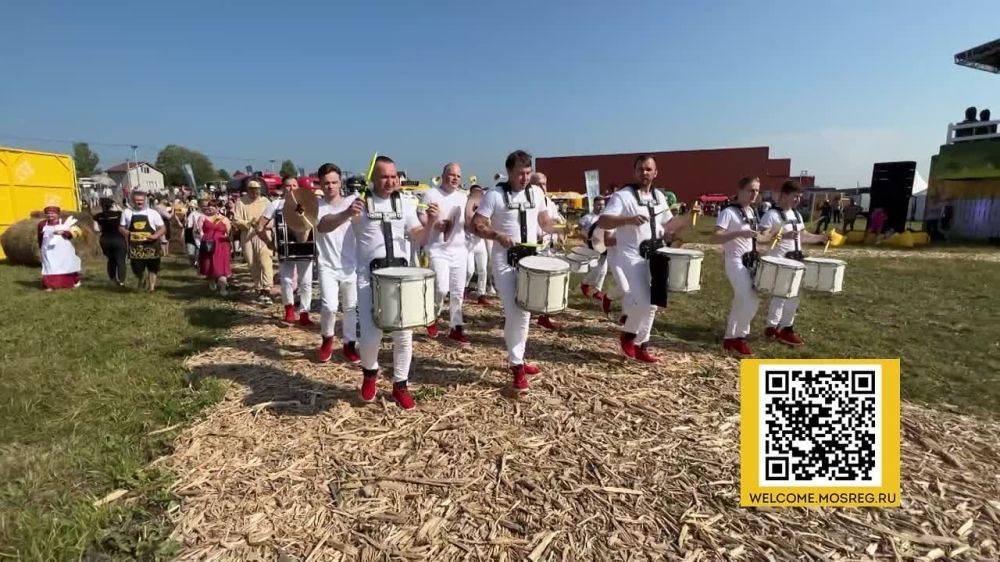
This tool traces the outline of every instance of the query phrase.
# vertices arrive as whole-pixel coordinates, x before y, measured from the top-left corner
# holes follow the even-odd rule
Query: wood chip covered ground
[[[998,559],[1000,551],[1000,424],[903,403],[902,509],[747,509],[739,507],[739,428],[738,361],[653,336],[663,362],[650,368],[619,358],[612,324],[592,310],[563,313],[561,333],[543,333],[533,323],[528,356],[543,368],[526,397],[509,394],[500,308],[465,307],[472,348],[459,349],[416,333],[411,383],[419,408],[403,413],[388,398],[389,381],[382,380],[376,404],[358,401],[359,369],[336,358],[324,366],[313,361],[318,332],[278,325],[275,310],[239,304],[240,323],[218,347],[189,359],[192,378],[215,377],[231,381],[225,400],[179,434],[174,454],[155,463],[175,471],[180,507],[171,513],[182,560],[603,560]],[[392,358],[384,347],[383,365]]]

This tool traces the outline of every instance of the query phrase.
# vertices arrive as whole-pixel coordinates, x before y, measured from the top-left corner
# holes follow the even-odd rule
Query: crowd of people
[[[447,306],[447,339],[455,346],[470,346],[463,314],[468,286],[475,305],[490,306],[489,293],[498,294],[503,310],[505,344],[513,388],[521,393],[529,389],[528,377],[542,370],[527,360],[531,313],[518,303],[518,263],[524,256],[559,252],[565,244],[566,221],[546,192],[546,176],[534,171],[532,156],[517,150],[506,158],[507,179],[491,189],[475,184],[463,190],[461,165],[452,162],[443,167],[440,184],[418,196],[402,192],[394,160],[382,155],[375,160],[368,192],[346,188],[340,167],[327,162],[317,170],[320,191],[300,187],[293,176],[283,180],[283,196],[267,200],[263,178],[249,176],[243,180],[240,197],[230,206],[213,196],[169,208],[135,190],[129,207],[121,210],[110,200],[101,200],[102,211],[94,216],[108,262],[108,278],[124,286],[127,261],[140,289],[154,291],[171,224],[182,230],[187,257],[217,294],[227,295],[233,256],[241,256],[249,266],[252,296],[263,306],[270,303],[275,261],[282,309],[281,322],[309,327],[315,266],[320,289],[318,360],[325,363],[333,358],[337,314],[341,314],[341,354],[346,361],[361,364],[361,399],[374,400],[380,368],[378,357],[384,331],[375,320],[373,277],[384,268],[422,265],[433,274],[435,318],[425,327],[428,338],[438,338],[438,318]],[[621,305],[619,344],[623,356],[646,364],[659,362],[649,342],[656,311],[667,303],[655,286],[663,280],[650,264],[658,249],[681,243],[678,236],[703,210],[697,202],[686,214],[654,185],[658,172],[654,156],[644,155],[635,160],[633,182],[595,200],[592,210],[580,219],[580,232],[587,245],[600,251],[600,256],[581,282],[580,290],[609,313],[614,299]],[[762,255],[801,258],[801,244],[823,243],[828,235],[808,233],[798,209],[802,192],[797,183],[786,181],[776,202],[758,215],[759,180],[744,177],[731,204],[719,208],[711,240],[722,245],[724,270],[735,294],[724,330],[723,350],[743,356],[753,355],[746,339],[759,304],[752,276]],[[407,387],[413,350],[413,329],[392,330],[392,399],[404,410],[415,406]],[[799,300],[774,297],[768,305],[766,335],[788,345],[804,344],[793,328]],[[39,227],[40,245],[68,243],[74,234],[61,226],[57,211]],[[549,331],[560,327],[544,313],[536,321]],[[602,289],[609,272],[616,283],[614,295]],[[760,252],[757,245],[777,237],[770,251]],[[66,257],[64,250],[50,252],[50,263]],[[78,276],[55,284],[79,283]]]

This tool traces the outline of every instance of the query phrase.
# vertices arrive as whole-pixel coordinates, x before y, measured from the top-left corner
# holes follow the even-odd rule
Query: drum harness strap
[[[517,263],[521,258],[537,254],[537,248],[533,246],[526,246],[528,240],[527,229],[527,209],[534,208],[531,193],[531,185],[525,187],[524,191],[527,203],[513,203],[511,199],[511,189],[509,183],[502,183],[497,185],[502,188],[502,191],[505,205],[508,210],[517,210],[519,227],[520,243],[515,245],[507,250],[507,261],[510,266],[516,267]]]
[[[669,272],[670,257],[656,251],[665,246],[665,241],[657,236],[657,228],[655,207],[660,200],[658,192],[655,188],[651,189],[651,201],[644,203],[640,197],[637,186],[630,184],[630,188],[637,204],[641,207],[646,207],[648,214],[648,223],[650,231],[650,238],[640,242],[639,249],[640,256],[647,260],[650,273],[650,290],[651,304],[660,307],[666,307],[668,296]]]
[[[390,199],[392,212],[375,212],[371,197],[366,198],[366,215],[370,220],[379,222],[383,238],[386,257],[373,259],[370,264],[370,272],[387,267],[407,267],[408,261],[404,258],[395,258],[392,228],[392,221],[402,219],[401,198],[398,191],[391,194]]]
[[[751,239],[752,243],[752,250],[743,254],[741,258],[742,263],[749,273],[753,282],[755,280],[756,272],[760,262],[760,256],[757,250],[757,242],[756,237]],[[734,203],[728,206],[735,209],[739,214],[742,223],[750,226],[752,231],[758,232],[758,223],[752,208],[748,208],[746,212],[739,203]]]
[[[794,250],[786,253],[784,257],[799,261],[803,261],[805,257],[801,250],[798,225],[803,223],[802,218],[798,211],[793,209],[794,218],[790,221],[786,220],[786,216],[787,210],[779,208],[779,214],[783,224],[791,223],[796,235],[794,239]]]

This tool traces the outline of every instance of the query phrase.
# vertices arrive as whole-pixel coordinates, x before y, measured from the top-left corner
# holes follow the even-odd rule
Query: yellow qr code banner
[[[740,391],[741,401],[741,463],[740,493],[742,506],[775,507],[898,507],[900,503],[900,365],[897,359],[751,359],[741,361]]]

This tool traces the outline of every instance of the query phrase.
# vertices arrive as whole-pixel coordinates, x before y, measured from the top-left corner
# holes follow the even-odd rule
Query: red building
[[[746,176],[756,176],[760,178],[763,192],[773,191],[775,198],[782,183],[790,178],[800,181],[804,187],[814,186],[814,176],[791,176],[791,159],[769,157],[769,147],[749,147],[682,151],[653,152],[659,172],[655,186],[674,192],[680,201],[692,201],[702,194],[715,193],[734,194],[739,178]],[[552,157],[540,157],[536,159],[536,169],[547,176],[549,190],[585,192],[584,171],[598,169],[602,193],[609,193],[612,188],[633,181],[633,162],[640,153],[623,154]]]

